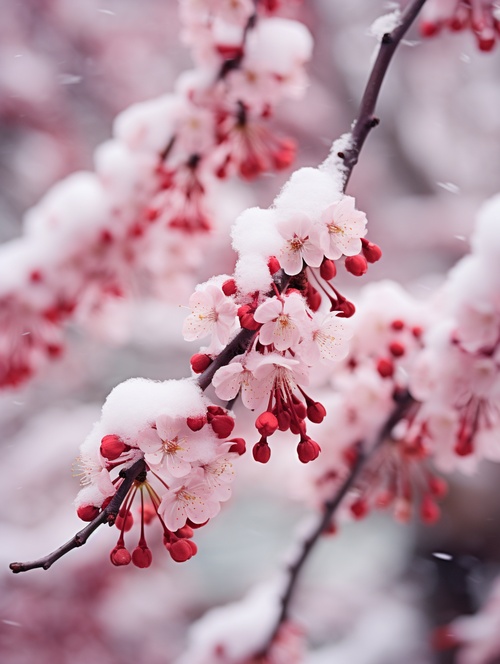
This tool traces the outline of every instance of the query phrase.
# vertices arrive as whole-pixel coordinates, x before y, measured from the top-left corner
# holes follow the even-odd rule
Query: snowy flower
[[[293,293],[288,296],[281,298],[274,297],[266,301],[257,308],[254,315],[255,320],[263,325],[259,333],[259,340],[262,345],[268,345],[273,344],[277,350],[282,351],[296,347],[303,335],[307,333],[310,322],[306,312],[304,300],[300,295]]]
[[[285,240],[279,258],[281,264],[286,273],[293,276],[302,271],[304,260],[310,267],[319,267],[323,259],[323,251],[320,245],[321,241],[319,228],[314,226],[310,218],[304,213],[296,212],[278,223],[278,230]]]
[[[328,207],[321,216],[322,227],[321,232],[321,245],[327,258],[334,260],[339,258],[343,255],[352,256],[359,254],[362,248],[361,238],[366,234],[366,214],[355,209],[355,198],[345,195],[340,201]]]
[[[148,464],[154,467],[165,466],[168,472],[174,477],[183,477],[191,471],[191,462],[198,458],[199,453],[192,438],[192,433],[180,419],[175,419],[163,414],[156,419],[156,429],[149,427],[141,433],[138,439],[138,446],[145,454],[145,459]]]
[[[167,528],[173,532],[184,526],[188,518],[195,524],[201,524],[218,514],[220,510],[220,503],[211,493],[207,482],[197,471],[182,481],[178,481],[170,486],[170,488],[164,496],[158,509],[159,514],[163,519]]]
[[[222,290],[214,284],[208,284],[201,290],[197,291],[191,295],[189,302],[192,312],[185,320],[183,328],[183,334],[186,341],[192,341],[213,334],[223,346],[227,343],[236,323],[237,306],[229,297],[225,296]]]

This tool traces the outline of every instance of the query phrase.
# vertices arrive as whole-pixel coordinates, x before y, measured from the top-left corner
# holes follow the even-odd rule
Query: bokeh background
[[[263,468],[243,456],[234,498],[212,525],[197,535],[199,554],[185,565],[174,564],[158,544],[152,569],[113,568],[107,558],[116,536],[102,528],[83,549],[70,554],[51,569],[13,577],[7,563],[38,557],[57,547],[81,526],[71,505],[79,485],[71,470],[80,444],[99,414],[100,406],[113,385],[134,375],[158,379],[187,376],[191,347],[181,339],[183,310],[176,304],[148,299],[133,303],[132,324],[125,342],[113,345],[74,327],[65,357],[43,370],[28,386],[0,394],[0,662],[7,664],[133,664],[169,664],[184,651],[189,626],[210,607],[239,599],[255,584],[269,582],[280,568],[300,519],[311,510],[301,491],[301,468],[285,453]],[[415,28],[400,47],[384,84],[378,110],[382,123],[370,136],[348,189],[369,218],[370,239],[381,245],[385,256],[361,281],[393,278],[419,297],[427,297],[466,249],[475,214],[482,201],[498,191],[500,166],[500,50],[480,54],[471,34],[446,34],[423,42]],[[19,236],[23,214],[55,182],[77,169],[91,169],[93,149],[110,135],[113,117],[128,105],[170,91],[178,74],[190,65],[189,52],[180,42],[175,0],[3,0],[0,25],[0,242]],[[433,630],[456,616],[475,611],[488,592],[500,562],[500,469],[485,463],[475,477],[453,476],[442,519],[435,527],[400,526],[383,514],[343,527],[338,536],[323,540],[307,569],[295,602],[297,618],[306,626],[311,645],[308,664],[410,664],[455,662],[453,651],[435,652],[430,643]],[[376,45],[369,25],[394,4],[378,0],[306,0],[297,11],[316,39],[306,98],[280,107],[275,121],[280,130],[299,139],[298,165],[316,165],[325,158],[332,140],[348,130],[356,112]],[[251,184],[232,183],[230,203],[192,286],[214,273],[231,271],[234,258],[228,240],[229,223],[247,205],[269,205],[288,175],[280,173]],[[349,293],[360,287],[360,281],[346,275],[341,283]]]

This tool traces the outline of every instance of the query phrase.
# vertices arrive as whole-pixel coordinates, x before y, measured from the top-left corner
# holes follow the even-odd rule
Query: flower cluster
[[[234,426],[234,420],[225,409],[210,404],[192,380],[157,382],[133,379],[118,386],[109,396],[103,408],[101,419],[84,443],[79,461],[84,485],[76,501],[78,515],[85,521],[92,521],[105,509],[123,482],[123,471],[140,458],[145,461],[145,471],[136,478],[125,497],[115,522],[120,532],[117,543],[111,553],[111,562],[118,566],[132,563],[141,568],[148,567],[153,559],[146,540],[145,527],[156,517],[161,524],[164,544],[173,560],[180,562],[190,559],[197,550],[192,538],[194,529],[203,526],[220,511],[220,503],[229,499],[234,475],[233,460],[245,450],[242,439],[228,440]],[[125,545],[125,534],[134,524],[133,508],[136,496],[140,497],[139,513],[140,533],[138,544],[131,554]],[[125,414],[122,409],[126,403],[129,409]]]
[[[64,323],[71,319],[94,328],[112,338],[116,335],[115,316],[141,287],[162,296],[175,291],[170,286],[199,265],[218,211],[214,199],[220,180],[236,174],[249,180],[263,172],[289,167],[296,153],[292,141],[274,135],[266,125],[280,99],[300,95],[305,85],[304,66],[310,56],[313,42],[307,29],[295,21],[279,17],[276,2],[195,2],[184,0],[181,5],[186,41],[192,46],[197,67],[180,78],[175,92],[131,107],[119,115],[114,124],[114,138],[100,146],[95,153],[95,173],[77,173],[58,184],[26,215],[24,237],[3,246],[0,253],[0,305],[3,323],[0,333],[0,387],[15,387],[31,377],[48,358],[59,357],[64,345]]]
[[[347,356],[350,333],[347,321],[355,308],[331,283],[337,273],[336,262],[342,259],[348,272],[358,276],[366,273],[368,262],[379,260],[381,249],[366,240],[366,215],[355,208],[354,199],[339,192],[334,174],[325,167],[321,169],[306,168],[296,172],[271,209],[248,209],[236,222],[233,232],[233,244],[239,255],[234,276],[222,275],[200,285],[190,299],[191,313],[184,323],[184,335],[187,340],[210,338],[209,345],[193,356],[191,363],[196,374],[206,370],[230,340],[242,329],[248,332],[246,347],[215,372],[212,382],[218,398],[231,402],[240,395],[244,406],[259,413],[255,422],[260,438],[253,448],[254,459],[265,464],[272,454],[267,439],[277,431],[290,431],[299,437],[297,453],[303,464],[316,459],[321,448],[307,433],[305,420],[320,424],[325,416],[325,407],[305,392],[311,368],[318,364],[341,360]],[[301,197],[301,190],[311,188],[317,195],[314,200]]]
[[[500,16],[497,4],[492,0],[430,0],[422,8],[420,28],[421,34],[426,38],[434,35],[444,28],[454,31],[459,31],[470,29],[475,36],[479,49],[483,51],[491,51],[495,45],[497,39],[500,34]]]

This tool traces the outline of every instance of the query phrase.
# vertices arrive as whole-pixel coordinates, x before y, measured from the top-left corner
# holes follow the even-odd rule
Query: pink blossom
[[[302,341],[299,346],[299,351],[301,356],[306,362],[312,366],[319,360],[323,362],[343,360],[349,352],[349,340],[353,334],[345,319],[338,318],[336,311],[325,316],[319,325],[314,320],[312,335]]]
[[[366,233],[366,214],[355,209],[355,198],[345,195],[340,201],[328,207],[321,216],[322,227],[321,232],[321,245],[327,258],[334,260],[339,258],[343,255],[350,256],[359,254],[362,248],[361,239]]]
[[[193,523],[200,524],[217,515],[220,510],[219,501],[211,494],[208,483],[199,471],[182,480],[172,484],[164,496],[158,509],[160,515],[163,519],[167,528],[173,532],[184,526],[189,518]]]
[[[222,502],[228,500],[231,496],[231,487],[230,485],[233,481],[235,476],[232,461],[238,455],[227,452],[228,444],[220,447],[220,453],[215,456],[211,461],[201,464],[200,467],[204,474],[204,479],[211,491],[213,496]]]
[[[302,271],[304,261],[312,267],[319,267],[323,259],[323,251],[321,247],[320,229],[313,225],[312,221],[305,213],[295,212],[288,217],[278,223],[278,230],[285,240],[279,258],[281,265],[287,274],[291,275],[295,275]]]
[[[209,284],[191,295],[189,302],[192,312],[185,320],[183,329],[184,340],[191,341],[213,334],[222,346],[227,343],[236,324],[237,306],[229,297],[225,296],[222,290],[214,284]]]
[[[309,329],[310,321],[307,315],[305,303],[302,297],[295,292],[288,296],[279,298],[275,297],[269,299],[259,306],[255,312],[254,317],[256,321],[264,324],[259,333],[260,343],[264,345],[274,344],[275,349],[282,351],[296,347],[302,337]]]
[[[199,458],[199,452],[193,439],[193,434],[186,425],[184,420],[172,418],[166,415],[161,415],[156,420],[156,428],[149,427],[139,434],[137,445],[145,454],[145,460],[151,467],[159,467],[164,466],[173,477],[183,477],[191,471],[191,462]]]
[[[254,377],[253,390],[247,397],[248,407],[252,409],[257,408],[264,399],[268,399],[272,390],[277,391],[288,401],[288,395],[293,391],[297,384],[308,385],[308,369],[300,360],[282,356],[278,353],[270,353],[266,355],[256,353],[247,361],[247,366],[252,372]]]
[[[248,370],[245,365],[237,361],[233,361],[226,366],[220,368],[215,374],[212,380],[217,396],[224,401],[229,401],[235,398],[241,390],[242,403],[248,408],[252,408],[256,398],[256,391],[255,380],[251,371]],[[253,356],[251,352],[246,358]]]

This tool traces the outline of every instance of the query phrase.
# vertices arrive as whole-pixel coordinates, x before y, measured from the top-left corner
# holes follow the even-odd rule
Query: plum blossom
[[[184,480],[179,480],[172,484],[163,497],[158,509],[158,513],[164,521],[167,528],[174,532],[183,527],[188,519],[196,524],[202,524],[219,513],[220,509],[220,503],[211,492],[207,481],[199,471],[190,475]]]
[[[265,355],[254,354],[247,363],[247,367],[251,370],[255,379],[253,394],[247,396],[247,400],[251,403],[251,408],[255,408],[262,402],[264,398],[268,398],[271,391],[278,392],[287,400],[297,384],[308,385],[308,369],[304,363],[297,359],[285,357],[276,352]]]
[[[246,368],[246,364],[241,363],[237,358],[226,366],[220,368],[215,374],[212,380],[217,396],[224,401],[229,401],[235,398],[241,390],[241,396],[243,404],[248,408],[252,409],[257,397],[255,379],[251,371]],[[252,353],[248,353],[247,358],[251,358]]]
[[[293,293],[287,296],[279,298],[275,297],[267,300],[256,309],[254,316],[255,320],[263,325],[259,332],[259,340],[262,345],[268,345],[273,344],[276,350],[282,351],[296,347],[300,340],[307,332],[310,326],[310,321],[306,312],[305,302],[299,294]]]
[[[215,340],[223,345],[227,343],[236,325],[237,307],[233,301],[223,293],[220,287],[213,284],[208,284],[202,289],[198,290],[190,296],[189,302],[192,312],[186,319],[183,326],[183,333],[185,341],[192,341],[213,334]]]
[[[323,259],[324,252],[321,246],[320,230],[317,226],[313,226],[313,222],[305,213],[295,212],[285,219],[280,221],[277,226],[280,233],[285,240],[280,253],[279,258],[281,265],[287,274],[292,276],[298,274],[303,268],[303,262],[312,267],[319,267]]]
[[[230,446],[226,445],[220,447],[220,453],[209,461],[200,465],[200,469],[203,471],[204,479],[211,491],[214,498],[222,502],[228,500],[231,496],[231,484],[234,479],[235,475],[232,461],[237,455],[233,453],[229,453],[227,449]]]
[[[313,330],[311,335],[303,339],[298,348],[300,355],[311,367],[319,361],[326,363],[330,361],[338,361],[344,359],[347,355],[349,351],[349,340],[353,334],[345,319],[340,319],[337,312],[331,312],[324,317],[322,321],[318,324],[315,318],[313,322]]]
[[[359,254],[362,248],[361,238],[366,234],[366,214],[355,209],[355,199],[350,196],[344,196],[341,200],[327,208],[321,216],[321,243],[325,256],[330,259],[335,260],[343,255],[352,256]]]
[[[154,468],[163,466],[174,477],[183,477],[191,471],[191,462],[200,457],[196,439],[193,439],[193,433],[180,418],[173,418],[166,415],[161,415],[156,420],[155,424],[156,428],[149,427],[141,433],[138,439],[138,446],[145,454],[145,461]]]

